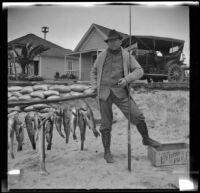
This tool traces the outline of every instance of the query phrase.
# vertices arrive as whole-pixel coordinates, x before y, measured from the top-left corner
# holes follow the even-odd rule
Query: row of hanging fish
[[[36,148],[36,142],[38,139],[38,135],[39,129],[43,129],[44,131],[47,144],[47,150],[51,150],[54,124],[60,136],[65,139],[66,143],[70,142],[69,141],[69,136],[72,132],[73,140],[77,140],[76,129],[78,126],[80,130],[81,146],[81,150],[85,149],[84,148],[84,143],[85,139],[86,127],[87,127],[93,131],[95,137],[98,137],[100,135],[96,127],[93,113],[90,107],[86,101],[82,101],[79,106],[63,105],[65,106],[53,105],[39,104],[35,105],[35,111],[25,112],[21,112],[22,108],[16,107],[9,111],[8,118],[9,143],[9,148],[11,157],[14,158],[13,147],[14,133],[16,136],[16,138],[18,145],[17,151],[21,151],[22,149],[24,137],[24,130],[26,130],[32,146],[33,150],[37,149]],[[65,136],[63,133],[64,130]]]

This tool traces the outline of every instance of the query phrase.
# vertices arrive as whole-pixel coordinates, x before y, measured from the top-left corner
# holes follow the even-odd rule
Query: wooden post
[[[79,65],[79,80],[81,80],[81,76],[82,66],[82,54],[80,52]]]
[[[42,59],[40,54],[39,59],[39,67],[40,65],[39,70],[39,74],[42,78]]]
[[[15,78],[17,81],[17,78],[16,68],[15,59],[15,55],[14,58],[14,64],[15,74]]]
[[[47,170],[46,171],[45,162],[45,133],[43,125],[41,126],[40,127],[38,123],[39,136],[38,145],[39,152],[40,168],[40,174],[43,175],[47,175],[49,174]]]
[[[130,128],[131,130],[130,125],[130,85],[127,85],[128,93],[128,170],[131,171],[131,132]],[[129,6],[130,22],[130,40],[129,44],[130,44],[129,46],[131,46],[131,10],[131,5]],[[129,51],[129,62],[131,61],[130,50]],[[128,68],[128,74],[129,72],[129,66]]]

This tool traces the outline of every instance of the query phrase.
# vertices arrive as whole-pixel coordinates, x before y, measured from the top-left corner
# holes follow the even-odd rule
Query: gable
[[[80,46],[79,51],[83,51],[88,50],[95,49],[99,48],[97,49],[105,49],[107,46],[107,44],[105,43],[103,38],[95,28],[93,28],[93,29],[85,40],[81,47]]]
[[[42,53],[41,55],[45,56],[60,57],[64,57],[65,54],[71,52],[71,50],[70,49],[66,49],[62,47],[51,42],[41,38],[33,34],[28,34],[26,35],[16,39],[9,42],[8,43],[8,47],[12,46],[14,44],[23,44],[30,43],[36,46],[40,44],[44,44],[42,45],[49,47],[50,49]]]
[[[109,32],[111,29],[93,23],[87,31],[79,42],[77,46],[75,48],[73,52],[77,52],[94,49],[104,49],[108,46],[107,45],[104,41],[108,36]],[[127,36],[128,38],[128,35],[117,31],[123,38],[124,40]]]

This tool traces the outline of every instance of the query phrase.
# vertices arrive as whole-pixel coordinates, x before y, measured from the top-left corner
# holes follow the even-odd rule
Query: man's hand
[[[127,82],[125,78],[123,78],[118,81],[118,86],[122,87],[123,89],[127,84]]]

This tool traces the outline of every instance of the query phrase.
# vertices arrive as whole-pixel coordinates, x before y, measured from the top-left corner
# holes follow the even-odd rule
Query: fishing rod
[[[127,84],[128,96],[128,169],[131,173],[131,135],[130,120],[131,116],[130,118],[130,103],[131,105],[130,100],[130,84]],[[130,30],[129,45],[130,47],[131,45],[131,5],[129,5],[129,18],[130,16],[129,20],[130,24],[129,23]],[[129,49],[129,60],[128,71],[128,75],[130,72],[130,65],[131,57],[130,53],[131,49]]]

